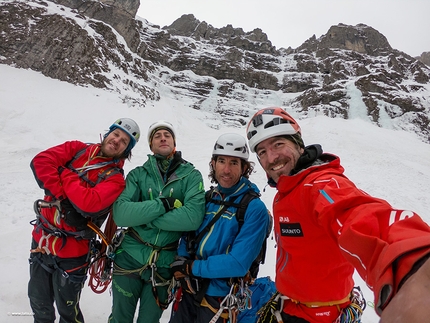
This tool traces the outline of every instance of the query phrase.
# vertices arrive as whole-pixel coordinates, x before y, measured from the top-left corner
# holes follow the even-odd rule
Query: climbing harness
[[[51,224],[41,213],[41,209],[46,208],[56,208],[56,212],[61,215],[61,209],[60,200],[50,201],[46,201],[41,199],[37,199],[34,203],[33,207],[36,214],[36,218],[29,223],[38,227],[42,229],[43,233],[37,248],[30,250],[32,252],[38,252],[50,254],[49,247],[48,249],[49,241],[50,237],[63,238],[63,247],[66,242],[67,237],[83,238],[87,234],[87,230],[75,231],[77,232],[63,230]]]
[[[177,241],[171,243],[163,247],[155,245],[143,240],[137,232],[131,227],[123,230],[123,236],[128,235],[139,242],[152,249],[149,258],[148,263],[140,268],[128,270],[120,267],[114,263],[113,266],[113,270],[116,275],[124,275],[141,277],[145,270],[150,270],[149,282],[151,283],[153,295],[158,306],[163,310],[167,309],[174,296],[173,291],[177,288],[175,278],[169,279],[163,278],[158,272],[156,264],[158,260],[161,251],[173,251],[177,249],[178,243]],[[157,287],[161,287],[163,286],[168,286],[168,297],[167,302],[161,301],[158,296]]]
[[[107,236],[111,235],[109,232],[103,233],[98,226],[91,221],[88,221],[87,226],[90,229],[101,239],[101,242],[95,238],[90,240],[90,249],[89,256],[90,262],[85,264],[88,268],[88,272],[90,277],[88,286],[96,293],[103,293],[110,284],[112,275],[114,249],[118,247],[119,243],[114,238],[111,245]],[[83,238],[86,233],[87,235],[87,230],[83,230],[76,232],[63,230],[51,224],[43,215],[41,211],[42,208],[56,208],[59,214],[61,214],[61,205],[59,200],[51,201],[47,201],[39,199],[34,202],[34,210],[36,214],[36,219],[30,222],[30,224],[39,226],[42,230],[42,235],[39,241],[37,248],[30,250],[31,253],[39,253],[50,255],[49,244],[50,237],[62,238],[64,246],[67,237]],[[116,230],[116,226],[111,218],[112,216],[110,213],[106,226],[105,231],[112,227],[112,222]],[[63,276],[66,277],[65,272],[57,266],[55,268],[63,271]],[[34,259],[41,263],[39,256]],[[41,264],[43,268],[49,271],[45,265]]]
[[[351,295],[346,298],[346,301],[350,300],[350,304],[341,310],[339,315],[333,323],[360,323],[363,312],[366,307],[366,301],[359,286],[357,286],[352,289]],[[257,323],[282,323],[283,321],[281,315],[285,300],[292,300],[278,292],[276,292],[266,304],[257,312],[258,318]],[[311,305],[303,305],[313,307]]]

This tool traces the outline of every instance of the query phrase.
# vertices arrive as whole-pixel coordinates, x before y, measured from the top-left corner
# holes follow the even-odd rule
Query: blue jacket
[[[197,258],[194,262],[192,272],[194,276],[212,279],[206,294],[210,296],[224,296],[229,293],[228,278],[245,276],[254,260],[258,255],[269,228],[270,216],[265,205],[259,198],[255,198],[249,204],[245,214],[244,221],[239,233],[239,224],[235,217],[237,209],[233,207],[227,208],[222,215],[202,238],[197,249]],[[214,190],[212,198],[220,200],[239,202],[247,191],[252,190],[259,193],[258,187],[243,176],[240,181],[233,187],[226,189],[218,185]],[[222,206],[215,203],[207,202],[205,217],[196,234],[203,230]],[[185,242],[182,238],[178,252],[179,256],[189,256],[185,250]]]

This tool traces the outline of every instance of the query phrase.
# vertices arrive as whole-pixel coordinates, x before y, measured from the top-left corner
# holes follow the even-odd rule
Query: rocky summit
[[[247,32],[229,25],[219,29],[199,20],[191,14],[180,17],[169,26],[159,27],[135,15],[140,4],[139,0],[61,0],[47,1],[39,0],[21,1],[5,0],[0,3],[0,63],[38,71],[47,76],[82,86],[92,86],[116,92],[127,105],[142,108],[160,99],[161,93],[178,99],[185,96],[194,100],[191,108],[201,110],[209,126],[216,127],[217,123],[210,120],[219,120],[232,126],[243,126],[254,111],[264,106],[284,106],[301,118],[319,115],[347,118],[360,117],[380,126],[414,132],[425,142],[430,143],[430,72],[428,52],[416,58],[392,48],[385,36],[370,26],[361,24],[354,26],[340,24],[333,26],[321,37],[312,36],[297,48],[276,48],[260,28]]]

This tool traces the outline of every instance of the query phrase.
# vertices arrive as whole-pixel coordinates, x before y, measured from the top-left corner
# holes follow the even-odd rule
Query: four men
[[[133,120],[125,118],[116,121],[105,135],[101,144],[88,145],[78,141],[68,142],[39,153],[30,164],[39,186],[45,190],[45,198],[34,203],[37,216],[34,226],[30,265],[29,299],[37,322],[55,322],[54,299],[62,322],[83,322],[79,300],[88,265],[89,241],[94,236],[88,225],[89,220],[100,226],[108,214],[112,203],[114,220],[118,226],[125,227],[121,243],[116,251],[112,284],[113,304],[109,322],[132,322],[139,302],[137,322],[159,322],[162,312],[169,304],[169,292],[175,279],[181,282],[181,295],[174,304],[170,323],[222,321],[231,318],[231,314],[222,312],[222,304],[232,292],[232,286],[247,279],[271,224],[267,209],[259,197],[259,189],[248,179],[254,168],[250,161],[246,140],[238,134],[222,134],[215,143],[210,164],[210,181],[218,185],[205,193],[201,173],[176,150],[176,134],[172,124],[162,119],[149,127],[147,138],[152,153],[144,164],[130,171],[124,184],[122,167],[140,136],[139,128]],[[279,295],[270,305],[273,313],[285,323],[309,323],[356,322],[342,320],[355,306],[353,273],[355,268],[375,294],[375,308],[384,323],[399,317],[411,322],[425,322],[420,310],[401,311],[401,304],[413,301],[412,294],[421,297],[429,292],[425,284],[430,270],[430,227],[413,211],[395,209],[386,201],[370,196],[355,186],[344,174],[338,157],[324,152],[320,145],[305,146],[299,125],[283,108],[260,109],[251,119],[246,130],[250,148],[267,174],[268,184],[278,190],[273,203],[274,227],[277,244],[276,271],[276,285]],[[244,215],[240,215],[241,200],[250,194],[256,195],[247,201]]]

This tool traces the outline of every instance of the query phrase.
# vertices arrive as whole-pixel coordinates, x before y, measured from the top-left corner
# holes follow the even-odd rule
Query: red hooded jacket
[[[344,170],[338,157],[324,153],[320,158],[322,164],[310,166],[291,176],[281,176],[277,184],[277,193],[273,202],[275,230],[277,244],[276,287],[282,294],[302,303],[334,302],[344,299],[350,293],[354,283],[352,276],[354,267],[375,293],[375,308],[379,314],[398,290],[399,284],[419,259],[430,252],[430,228],[418,215],[411,211],[395,209],[385,201],[371,196],[359,189],[343,174]]]
[[[41,152],[34,157],[30,165],[38,184],[45,192],[45,201],[61,200],[67,197],[73,206],[84,216],[94,219],[107,214],[112,204],[125,188],[125,182],[123,174],[117,170],[122,168],[125,160],[115,160],[98,155],[101,145],[97,144],[89,145],[79,141],[69,141]],[[52,254],[64,258],[78,257],[87,254],[89,250],[89,240],[71,236],[63,237],[50,236],[41,226],[35,225],[32,233],[34,240],[38,243],[43,236],[42,245],[47,247]],[[43,217],[52,225],[61,230],[68,232],[76,232],[77,228],[67,225],[56,208],[43,208],[41,212]],[[92,169],[87,167],[91,165],[98,165]],[[80,166],[85,169],[79,170]],[[82,176],[87,169],[86,175]]]

